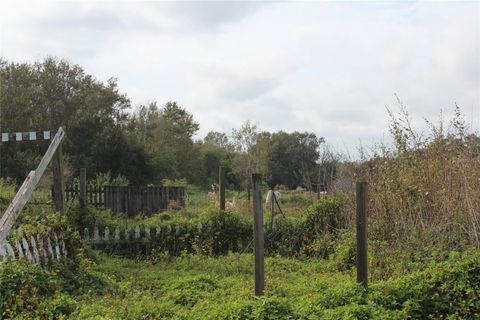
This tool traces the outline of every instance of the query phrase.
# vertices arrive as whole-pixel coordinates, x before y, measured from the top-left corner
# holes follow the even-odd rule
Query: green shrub
[[[218,319],[231,320],[269,320],[292,319],[296,319],[295,314],[291,306],[285,298],[273,297],[262,297],[255,300],[234,304],[227,309],[229,310],[218,316]]]
[[[345,231],[340,233],[339,233],[336,241],[333,254],[329,258],[332,263],[333,268],[338,271],[346,271],[354,267],[356,262],[356,233],[349,231]]]
[[[336,196],[326,196],[321,198],[318,202],[310,206],[305,210],[306,222],[306,226],[311,234],[321,234],[326,232],[330,232],[334,233],[345,227],[344,217],[342,211],[343,202],[341,198]]]
[[[313,199],[312,195],[305,194],[303,193],[282,193],[282,195],[279,201],[283,204],[305,205],[311,204],[313,201]]]
[[[13,261],[8,261],[0,264],[0,315],[4,318],[12,318],[23,313],[32,313],[37,310],[43,300],[51,298],[54,294],[58,284],[52,274],[44,270],[40,267],[36,265],[28,265],[25,263]]]
[[[480,317],[480,252],[475,250],[461,254],[453,252],[447,261],[439,263],[434,263],[424,271],[417,271],[405,276],[372,285],[373,294],[371,298],[374,303],[383,306],[387,309],[400,310],[407,318],[431,318],[474,319]]]
[[[191,307],[197,303],[200,300],[210,295],[214,290],[218,289],[218,284],[216,280],[210,277],[204,276],[196,276],[196,277],[184,279],[179,280],[173,287],[170,292],[169,297],[173,300],[175,304]]]

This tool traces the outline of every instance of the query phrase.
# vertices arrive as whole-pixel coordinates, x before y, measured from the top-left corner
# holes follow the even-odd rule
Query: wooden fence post
[[[52,160],[53,164],[53,169],[54,191],[54,200],[55,208],[64,214],[65,204],[65,191],[63,163],[62,145],[60,144],[57,149],[54,155]]]
[[[367,182],[356,182],[356,229],[357,251],[357,282],[362,283],[366,290],[367,289],[368,281],[368,269],[367,246]]]
[[[86,168],[80,168],[80,184],[79,199],[80,205],[82,208],[85,207],[86,203]]]
[[[263,205],[260,186],[261,182],[261,174],[252,174],[253,198],[254,227],[254,262],[255,284],[255,295],[258,296],[263,295],[264,287],[264,250],[263,209]]]
[[[220,206],[220,210],[223,211],[225,210],[225,185],[226,183],[225,170],[226,172],[225,167],[221,166],[219,168],[219,194]]]

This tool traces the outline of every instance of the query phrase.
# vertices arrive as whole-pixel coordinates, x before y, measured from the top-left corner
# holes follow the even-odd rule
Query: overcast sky
[[[366,145],[383,140],[388,133],[388,118],[386,107],[398,110],[395,93],[403,100],[416,124],[422,125],[422,117],[437,120],[441,109],[447,115],[453,111],[455,101],[461,107],[473,129],[478,130],[480,119],[480,2],[268,2],[136,2],[132,1],[2,2],[0,14],[0,55],[12,62],[39,61],[51,54],[82,66],[101,81],[116,76],[121,90],[130,97],[134,106],[154,101],[162,105],[168,101],[176,101],[194,115],[201,125],[200,138],[211,130],[230,132],[248,119],[269,131],[313,131],[339,149],[354,148],[361,142]]]

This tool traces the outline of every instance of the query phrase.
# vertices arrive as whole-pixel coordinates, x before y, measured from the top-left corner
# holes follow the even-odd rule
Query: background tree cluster
[[[319,163],[323,139],[310,132],[297,132],[289,133],[281,131],[272,133],[260,130],[257,126],[247,121],[229,134],[213,131],[209,132],[203,140],[194,140],[200,125],[188,111],[174,102],[167,102],[162,108],[155,102],[138,106],[133,113],[129,97],[119,91],[116,79],[112,78],[105,82],[98,81],[79,66],[51,57],[36,63],[12,63],[0,58],[0,130],[4,132],[54,130],[62,125],[67,133],[64,148],[67,163],[74,175],[79,167],[86,167],[89,176],[109,172],[113,177],[123,175],[133,184],[160,184],[162,180],[185,178],[190,183],[207,188],[218,179],[218,166],[226,166],[229,172],[228,181],[232,187],[241,190],[250,188],[249,178],[254,171],[264,173],[270,185],[284,185],[290,188],[301,186],[312,188],[319,183],[324,185],[326,167]],[[35,168],[49,144],[45,141],[18,142],[1,143],[0,156],[0,176],[13,178],[18,182],[22,182],[28,171]]]

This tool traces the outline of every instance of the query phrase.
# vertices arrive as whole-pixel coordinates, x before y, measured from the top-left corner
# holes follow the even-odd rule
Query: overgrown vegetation
[[[380,145],[357,161],[348,161],[326,146],[323,140],[310,133],[264,132],[248,121],[230,135],[212,131],[201,141],[192,140],[200,126],[186,110],[172,101],[159,108],[155,102],[129,114],[130,103],[126,95],[120,94],[114,80],[102,83],[85,74],[81,67],[50,57],[41,63],[15,65],[0,59],[0,100],[3,131],[39,130],[65,125],[68,133],[64,149],[72,183],[79,183],[74,172],[80,167],[88,167],[89,181],[97,185],[114,184],[146,184],[181,185],[186,188],[187,209],[166,211],[147,217],[141,214],[132,218],[91,207],[81,208],[76,201],[68,203],[66,215],[32,205],[26,207],[10,240],[53,231],[62,234],[71,253],[67,259],[41,267],[10,260],[0,264],[0,314],[3,318],[142,319],[475,319],[480,317],[480,154],[480,138],[468,129],[457,106],[451,122],[428,123],[430,131],[420,134],[412,126],[404,107],[399,115],[390,113],[393,145]],[[249,178],[254,171],[264,172],[264,191],[272,187],[282,190],[281,204],[284,214],[271,215],[269,205],[265,205],[265,239],[267,287],[265,297],[254,298],[252,287],[252,228]],[[5,210],[28,170],[34,169],[46,145],[39,141],[22,144],[8,143],[1,145],[0,209]],[[367,180],[369,188],[368,216],[369,290],[365,290],[355,282],[355,206],[354,183],[358,180]],[[152,231],[152,240],[89,245],[82,241],[85,229],[132,228],[136,226],[162,229],[159,237]],[[231,199],[229,210],[220,213],[206,193],[217,178],[219,165],[228,167],[227,201]],[[40,198],[49,192],[48,174],[37,192]],[[328,194],[320,194],[326,187]]]
[[[334,261],[312,259],[304,260],[276,257],[266,258],[267,292],[263,298],[253,298],[253,279],[250,254],[232,254],[219,258],[211,258],[195,255],[185,255],[172,259],[162,255],[152,256],[148,262],[100,255],[93,261],[75,267],[65,261],[48,270],[18,262],[8,262],[0,265],[0,313],[5,318],[24,318],[121,319],[440,319],[473,319],[480,316],[480,254],[476,251],[460,253],[451,253],[445,262],[433,262],[404,276],[397,276],[371,285],[367,294],[355,281],[352,270],[342,273],[335,271]]]
[[[478,151],[480,144],[478,137],[469,131],[457,107],[450,123],[441,122],[434,124],[429,122],[430,132],[419,133],[412,126],[408,114],[404,108],[399,116],[391,114],[391,132],[395,142],[394,147],[382,146],[374,150],[373,154],[364,154],[364,160],[342,166],[342,174],[351,177],[352,181],[360,179],[368,182],[369,190],[369,236],[371,245],[378,253],[373,262],[374,276],[382,278],[390,274],[390,260],[392,256],[405,261],[405,272],[408,272],[408,262],[427,259],[433,254],[447,255],[453,249],[463,250],[469,247],[480,248],[479,236],[480,228],[480,204],[477,190],[480,190],[480,178],[479,173],[480,160]],[[346,205],[351,228],[353,228],[355,212],[355,200],[351,192]]]

